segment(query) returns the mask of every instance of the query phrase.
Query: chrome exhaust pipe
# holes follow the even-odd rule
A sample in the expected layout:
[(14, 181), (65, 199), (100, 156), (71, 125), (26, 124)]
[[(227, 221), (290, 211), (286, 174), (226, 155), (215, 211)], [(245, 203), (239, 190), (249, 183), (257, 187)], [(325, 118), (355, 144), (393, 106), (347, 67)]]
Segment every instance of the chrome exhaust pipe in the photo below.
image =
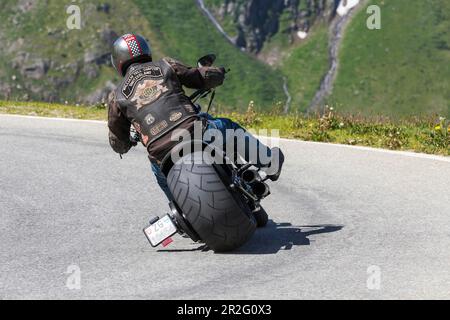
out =
[(269, 186), (266, 183), (258, 181), (254, 183), (251, 186), (254, 193), (257, 197), (261, 199), (266, 197), (270, 194), (270, 190)]
[(241, 179), (250, 186), (255, 196), (259, 199), (265, 198), (266, 197), (270, 194), (270, 190), (269, 186), (265, 183), (261, 181), (261, 177), (258, 172), (258, 171), (250, 169), (251, 170), (245, 170), (241, 175)]
[(251, 184), (252, 184), (258, 181), (259, 179), (259, 175), (257, 171), (253, 170), (245, 170), (241, 175), (242, 180), (246, 183)]

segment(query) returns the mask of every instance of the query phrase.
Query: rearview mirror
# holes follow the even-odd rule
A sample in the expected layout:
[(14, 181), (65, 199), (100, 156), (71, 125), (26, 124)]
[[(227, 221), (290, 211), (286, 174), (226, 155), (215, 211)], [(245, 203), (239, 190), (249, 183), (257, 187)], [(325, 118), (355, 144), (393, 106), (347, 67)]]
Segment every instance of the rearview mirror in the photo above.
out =
[(200, 58), (197, 63), (198, 65), (198, 67), (208, 67), (212, 66), (214, 62), (216, 59), (216, 55), (214, 54), (209, 54)]

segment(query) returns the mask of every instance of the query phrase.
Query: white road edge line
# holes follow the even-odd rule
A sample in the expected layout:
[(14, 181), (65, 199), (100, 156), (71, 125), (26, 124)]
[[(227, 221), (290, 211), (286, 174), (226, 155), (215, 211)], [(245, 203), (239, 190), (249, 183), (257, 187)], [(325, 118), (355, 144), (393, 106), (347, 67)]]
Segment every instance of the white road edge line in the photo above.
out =
[[(342, 148), (346, 148), (350, 149), (368, 151), (373, 152), (384, 153), (409, 157), (425, 159), (441, 161), (450, 163), (450, 157), (425, 154), (403, 151), (388, 150), (379, 148), (375, 148), (362, 146), (357, 146), (319, 142), (299, 140), (283, 138), (275, 138), (263, 136), (259, 136), (267, 140), (265, 141), (270, 141), (271, 139), (288, 142), (308, 144), (323, 146), (332, 146)], [(87, 123), (102, 124), (106, 125), (108, 123), (106, 121), (98, 120), (91, 120), (68, 118), (43, 117), (39, 116), (16, 115), (14, 114), (0, 114), (0, 117), (12, 117), (32, 119), (36, 119), (58, 121), (63, 121), (82, 122)]]

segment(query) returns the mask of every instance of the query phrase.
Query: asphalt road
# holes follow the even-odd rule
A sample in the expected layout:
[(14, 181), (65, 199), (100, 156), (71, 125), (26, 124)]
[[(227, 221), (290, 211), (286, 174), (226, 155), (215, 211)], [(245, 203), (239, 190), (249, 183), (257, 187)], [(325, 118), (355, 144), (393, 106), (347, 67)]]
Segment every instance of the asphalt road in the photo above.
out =
[[(133, 150), (121, 160), (109, 148), (105, 123), (0, 116), (0, 299), (92, 298), (185, 299), (254, 299), (351, 298), (374, 299), (450, 298), (450, 162), (448, 158), (411, 156), (406, 154), (282, 140), (287, 156), (285, 169), (278, 183), (272, 185), (273, 195), (264, 202), (272, 220), (267, 228), (258, 230), (249, 243), (233, 254), (220, 254), (198, 250), (199, 245), (176, 235), (174, 243), (166, 249), (155, 250), (149, 244), (141, 231), (151, 215), (165, 213), (167, 204), (153, 177), (143, 148)], [(77, 267), (81, 271), (77, 290)]]

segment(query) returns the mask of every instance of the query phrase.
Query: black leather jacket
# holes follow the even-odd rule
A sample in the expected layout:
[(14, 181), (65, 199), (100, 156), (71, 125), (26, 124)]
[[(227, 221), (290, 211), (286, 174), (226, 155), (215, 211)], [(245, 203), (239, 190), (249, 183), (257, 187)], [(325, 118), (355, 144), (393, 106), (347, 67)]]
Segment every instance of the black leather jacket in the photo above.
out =
[(141, 136), (141, 140), (150, 153), (150, 158), (160, 159), (162, 154), (170, 150), (174, 146), (167, 137), (174, 128), (181, 127), (189, 129), (193, 124), (197, 111), (183, 90), (183, 86), (194, 89), (213, 88), (223, 83), (225, 73), (223, 68), (209, 67), (193, 68), (171, 58), (165, 58), (158, 61), (139, 64), (134, 64), (129, 67), (123, 80), (111, 96), (108, 103), (108, 116), (109, 138), (110, 144), (114, 151), (121, 154), (128, 152), (132, 145), (129, 138), (130, 126), (134, 126)]

